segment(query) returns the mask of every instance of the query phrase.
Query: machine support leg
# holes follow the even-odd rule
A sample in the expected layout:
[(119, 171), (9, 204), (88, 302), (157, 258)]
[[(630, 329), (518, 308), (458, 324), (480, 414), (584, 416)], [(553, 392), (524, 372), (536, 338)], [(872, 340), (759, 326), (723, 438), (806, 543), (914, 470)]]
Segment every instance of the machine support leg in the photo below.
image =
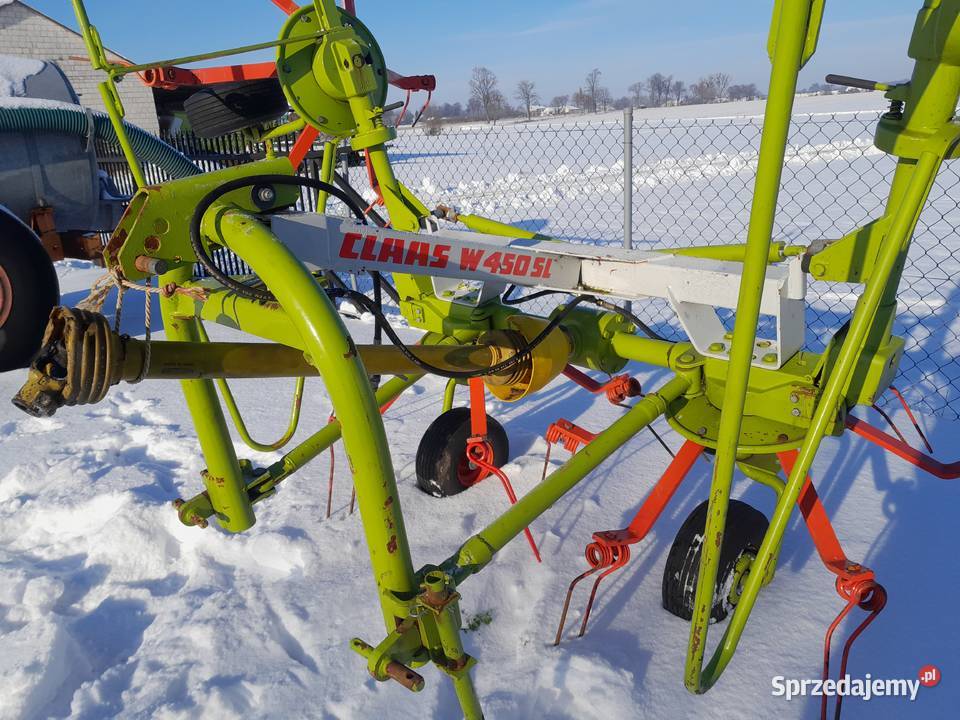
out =
[[(199, 441), (207, 466), (203, 475), (203, 481), (221, 526), (231, 532), (242, 532), (255, 524), (255, 516), (246, 491), (246, 483), (238, 461), (216, 388), (212, 380), (183, 380), (181, 384), (187, 406), (193, 420)], [(195, 318), (173, 316), (174, 301), (161, 297), (161, 310), (167, 337), (172, 340), (199, 343), (202, 339)], [(179, 282), (189, 278), (191, 269), (187, 268), (163, 276), (162, 282)]]
[[(805, 483), (814, 458), (829, 427), (836, 417), (844, 388), (861, 355), (865, 341), (875, 325), (877, 311), (899, 258), (908, 245), (920, 211), (925, 202), (942, 160), (940, 155), (923, 152), (905, 190), (878, 256), (874, 270), (858, 302), (850, 322), (850, 328), (839, 352), (837, 361), (827, 381), (808, 431), (770, 521), (769, 527), (754, 562), (763, 571), (749, 574), (737, 605), (721, 641), (706, 668), (702, 668), (707, 619), (694, 614), (687, 660), (686, 683), (691, 690), (700, 693), (709, 689), (727, 666), (734, 653), (771, 562), (780, 544), (794, 506)], [(696, 598), (705, 597), (712, 603), (714, 577), (710, 577), (711, 583), (706, 589), (703, 585), (706, 579), (702, 564)], [(723, 523), (715, 523), (713, 515), (708, 515), (707, 532), (722, 530)], [(711, 505), (715, 499), (715, 487), (711, 492)]]
[(250, 214), (215, 205), (205, 216), (204, 223), (217, 223), (225, 241), (270, 287), (298, 331), (330, 394), (334, 412), (341, 424), (345, 452), (352, 469), (372, 567), (379, 588), (386, 629), (391, 632), (404, 617), (398, 617), (398, 599), (415, 597), (418, 587), (414, 573), (385, 432), (373, 391), (353, 343), (332, 304), (308, 270), (266, 227)]

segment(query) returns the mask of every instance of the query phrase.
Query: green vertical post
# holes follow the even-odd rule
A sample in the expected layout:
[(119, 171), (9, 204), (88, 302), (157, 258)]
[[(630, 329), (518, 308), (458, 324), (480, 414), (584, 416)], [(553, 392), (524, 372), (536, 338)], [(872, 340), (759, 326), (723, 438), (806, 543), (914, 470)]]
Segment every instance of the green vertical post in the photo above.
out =
[[(337, 146), (335, 142), (329, 140), (324, 142), (322, 159), (321, 164), (321, 181), (329, 184), (333, 184), (334, 176), (335, 162), (337, 151)], [(327, 192), (319, 190), (317, 198), (317, 212), (321, 214), (325, 213), (329, 196)]]
[[(214, 383), (210, 380), (182, 380), (181, 385), (187, 406), (193, 420), (203, 455), (207, 465), (203, 480), (220, 525), (229, 532), (241, 532), (254, 526), (255, 516), (246, 489), (245, 479), (242, 473)], [(176, 305), (175, 299), (161, 296), (160, 302), (165, 331), (169, 340), (189, 342), (203, 342), (196, 318), (173, 315)], [(161, 284), (180, 283), (189, 280), (193, 270), (184, 266), (161, 277)]]
[[(844, 389), (863, 350), (871, 328), (875, 326), (878, 308), (891, 277), (901, 250), (909, 242), (913, 227), (933, 183), (941, 158), (929, 152), (921, 157), (879, 256), (872, 276), (858, 302), (852, 318), (849, 331), (840, 351), (836, 365), (831, 373), (811, 422), (810, 428), (799, 451), (798, 459), (772, 515), (768, 529), (754, 562), (755, 567), (767, 569), (774, 560), (792, 511), (821, 442), (838, 411)], [(700, 692), (708, 689), (724, 670), (734, 653), (760, 589), (764, 577), (769, 573), (765, 571), (749, 574), (734, 612), (721, 642), (700, 678)]]
[(72, 0), (73, 7), (92, 66), (107, 73), (107, 79), (98, 84), (98, 89), (117, 135), (118, 141), (138, 188), (143, 188), (147, 184), (140, 164), (129, 141), (123, 122), (124, 110), (106, 54), (98, 32), (90, 22), (84, 5), (83, 0)]
[(807, 43), (812, 0), (781, 0), (775, 6), (772, 68), (756, 177), (726, 385), (718, 434), (716, 461), (711, 485), (705, 534), (698, 576), (685, 672), (685, 684), (693, 693), (707, 690), (701, 682), (701, 672), (725, 524), (753, 355), (763, 287), (774, 225), (777, 203), (798, 75)]
[(344, 447), (353, 476), (372, 567), (379, 590), (387, 632), (395, 631), (398, 622), (396, 598), (414, 598), (418, 589), (408, 544), (386, 435), (372, 388), (354, 345), (332, 303), (307, 269), (273, 233), (253, 216), (238, 209), (226, 209), (216, 205), (204, 216), (204, 232), (211, 237), (219, 237), (250, 266), (271, 290), (301, 336), (306, 351), (321, 375), (331, 399), (334, 412), (341, 424)]

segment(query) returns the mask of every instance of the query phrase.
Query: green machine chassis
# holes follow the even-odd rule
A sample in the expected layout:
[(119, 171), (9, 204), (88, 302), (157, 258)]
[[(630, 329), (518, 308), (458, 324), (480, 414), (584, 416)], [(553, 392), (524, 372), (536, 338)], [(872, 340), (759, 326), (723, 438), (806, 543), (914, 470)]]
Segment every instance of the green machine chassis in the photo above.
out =
[[(942, 162), (956, 157), (960, 128), (952, 119), (960, 91), (960, 0), (926, 0), (918, 15), (908, 54), (916, 63), (909, 83), (881, 87), (893, 104), (876, 129), (876, 146), (898, 159), (883, 216), (837, 241), (806, 248), (786, 248), (771, 241), (798, 73), (815, 51), (824, 0), (776, 0), (768, 47), (772, 70), (746, 244), (681, 252), (742, 261), (743, 271), (728, 361), (702, 357), (690, 345), (643, 338), (616, 315), (570, 313), (564, 330), (579, 338), (570, 361), (588, 367), (636, 361), (671, 369), (673, 377), (645, 397), (490, 525), (466, 540), (450, 558), (415, 569), (380, 409), (418, 380), (423, 371), (384, 360), (382, 370), (396, 376), (374, 392), (369, 381), (377, 352), (354, 345), (322, 284), (272, 232), (263, 213), (292, 204), (297, 192), (279, 184), (264, 195), (240, 188), (215, 200), (201, 218), (205, 244), (229, 248), (251, 267), (274, 299), (252, 299), (193, 275), (194, 253), (187, 228), (199, 202), (226, 182), (295, 172), (283, 157), (148, 187), (121, 125), (123, 110), (114, 83), (134, 71), (276, 46), (279, 79), (303, 123), (345, 139), (369, 157), (394, 229), (416, 232), (429, 220), (430, 211), (394, 176), (384, 144), (396, 135), (383, 121), (384, 84), (382, 56), (368, 31), (336, 8), (333, 0), (315, 0), (290, 16), (277, 41), (167, 62), (124, 67), (111, 64), (80, 0), (73, 2), (94, 67), (107, 73), (100, 89), (140, 188), (105, 251), (107, 266), (128, 283), (150, 277), (150, 268), (166, 267), (158, 286), (171, 289), (160, 301), (167, 341), (151, 343), (146, 361), (128, 348), (124, 379), (180, 378), (206, 462), (205, 492), (177, 506), (183, 523), (203, 526), (213, 516), (227, 531), (240, 532), (255, 524), (254, 507), (280, 483), (342, 437), (351, 468), (386, 631), (380, 642), (351, 641), (373, 676), (419, 690), (425, 681), (415, 669), (430, 662), (451, 677), (466, 718), (483, 717), (470, 672), (476, 661), (465, 653), (460, 634), (459, 590), (465, 581), (488, 565), (497, 552), (642, 429), (663, 415), (682, 436), (716, 451), (706, 524), (700, 564), (684, 677), (690, 692), (703, 693), (717, 681), (733, 656), (761, 587), (770, 578), (787, 524), (824, 437), (843, 433), (849, 408), (872, 403), (893, 379), (904, 343), (892, 334), (898, 286), (915, 227)], [(236, 456), (216, 387), (230, 377), (300, 376), (319, 373), (326, 386), (337, 418), (266, 469), (255, 470)], [(801, 351), (777, 370), (751, 367), (767, 264), (803, 253), (805, 269), (816, 279), (862, 283), (863, 289), (851, 318), (821, 355)], [(779, 498), (753, 565), (766, 571), (748, 573), (723, 636), (705, 665), (707, 634), (734, 470), (738, 464), (779, 470), (776, 452), (798, 450), (785, 482), (769, 482)], [(393, 274), (402, 311), (410, 323), (427, 331), (420, 344), (437, 359), (469, 347), (484, 332), (508, 329), (519, 311), (494, 300), (473, 309), (436, 297), (428, 276)], [(206, 319), (269, 339), (274, 345), (208, 343), (201, 323)], [(468, 228), (515, 238), (532, 236), (490, 219), (459, 215)], [(20, 395), (49, 402), (49, 380)], [(772, 423), (786, 432), (764, 435), (758, 428)], [(323, 181), (333, 182), (333, 163), (325, 163)], [(103, 396), (104, 387), (84, 397), (91, 402)], [(239, 419), (227, 392), (230, 413)]]

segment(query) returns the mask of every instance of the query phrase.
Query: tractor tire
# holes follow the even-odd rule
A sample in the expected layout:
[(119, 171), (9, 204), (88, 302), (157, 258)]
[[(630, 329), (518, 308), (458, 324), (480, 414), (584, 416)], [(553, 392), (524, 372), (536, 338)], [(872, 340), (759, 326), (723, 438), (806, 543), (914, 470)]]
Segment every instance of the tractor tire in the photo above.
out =
[(199, 90), (184, 101), (184, 109), (194, 133), (203, 138), (215, 138), (277, 119), (290, 109), (278, 80), (270, 79), (246, 82), (220, 84)]
[[(435, 497), (447, 497), (458, 494), (477, 481), (482, 471), (472, 466), (467, 459), (466, 451), (467, 441), (471, 434), (470, 409), (466, 407), (458, 407), (441, 414), (428, 427), (418, 447), (416, 458), (417, 485), (422, 491)], [(487, 437), (492, 446), (494, 454), (494, 465), (499, 468), (507, 462), (509, 451), (509, 441), (503, 428), (496, 420), (487, 416)]]
[(59, 283), (52, 261), (33, 231), (11, 214), (0, 208), (0, 373), (26, 367), (38, 350), (51, 310), (59, 303)]
[[(730, 500), (717, 574), (714, 605), (711, 611), (711, 621), (721, 622), (738, 601), (743, 582), (749, 573), (752, 560), (756, 556), (768, 526), (768, 519), (752, 506), (737, 500)], [(693, 510), (680, 528), (668, 555), (662, 579), (662, 606), (670, 613), (688, 621), (692, 618), (708, 504), (705, 500)]]

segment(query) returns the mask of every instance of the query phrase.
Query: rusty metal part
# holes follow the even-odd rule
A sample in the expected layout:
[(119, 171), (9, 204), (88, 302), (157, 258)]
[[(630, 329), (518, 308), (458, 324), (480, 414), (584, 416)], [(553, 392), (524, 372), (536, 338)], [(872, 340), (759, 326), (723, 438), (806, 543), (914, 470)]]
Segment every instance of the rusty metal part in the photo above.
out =
[(165, 260), (160, 258), (156, 258), (144, 255), (140, 255), (135, 258), (134, 264), (137, 269), (142, 272), (151, 275), (161, 275), (166, 273), (169, 269), (169, 263)]
[(61, 307), (57, 307), (52, 311), (42, 342), (41, 349), (31, 365), (27, 381), (13, 399), (13, 403), (19, 408), (36, 417), (49, 417), (62, 405), (94, 404), (103, 400), (109, 388), (119, 382), (124, 375), (125, 339), (111, 330), (108, 319), (98, 313)]
[[(396, 661), (390, 660), (383, 665), (382, 670), (387, 677), (395, 681), (412, 692), (421, 692), (426, 682), (421, 675), (405, 665)], [(359, 639), (353, 639), (352, 644), (354, 650), (367, 657), (376, 650), (373, 646)], [(379, 680), (375, 673), (370, 673), (373, 678)]]
[(31, 209), (30, 220), (31, 228), (36, 232), (44, 248), (53, 261), (63, 260), (65, 256), (62, 242), (56, 227), (53, 208), (42, 206)]

